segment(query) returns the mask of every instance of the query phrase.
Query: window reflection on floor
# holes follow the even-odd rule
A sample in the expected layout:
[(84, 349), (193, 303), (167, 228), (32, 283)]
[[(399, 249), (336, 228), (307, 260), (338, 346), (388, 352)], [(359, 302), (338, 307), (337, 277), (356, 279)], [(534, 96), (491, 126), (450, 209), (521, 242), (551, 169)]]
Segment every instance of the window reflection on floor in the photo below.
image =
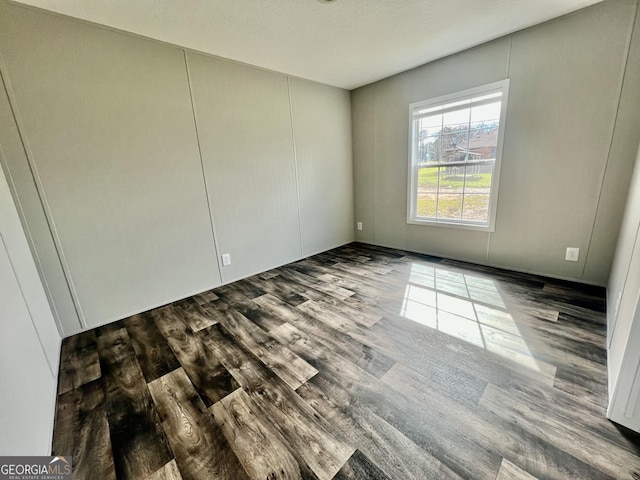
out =
[(451, 271), (444, 268), (413, 264), (409, 280), (405, 290), (400, 313), (403, 317), (515, 361), (522, 365), (538, 371), (544, 370), (548, 364), (536, 361), (503, 299), (494, 281), (487, 278)]

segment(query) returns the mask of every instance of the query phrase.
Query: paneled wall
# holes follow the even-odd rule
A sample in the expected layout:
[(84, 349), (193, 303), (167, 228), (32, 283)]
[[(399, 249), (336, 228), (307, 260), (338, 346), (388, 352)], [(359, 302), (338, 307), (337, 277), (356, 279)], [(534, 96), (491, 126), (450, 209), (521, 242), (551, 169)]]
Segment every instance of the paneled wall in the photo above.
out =
[(48, 298), (60, 330), (74, 331), (78, 328), (79, 322), (77, 313), (55, 245), (52, 240), (49, 224), (35, 182), (6, 92), (4, 80), (0, 84), (0, 145), (2, 152), (0, 158), (7, 173), (10, 188), (21, 216), (22, 223)]
[(351, 153), (352, 148), (350, 114), (350, 97), (347, 91), (295, 79), (290, 79), (292, 118), (298, 174), (301, 230), (301, 239), (304, 257), (326, 250), (327, 245), (345, 244), (353, 240), (353, 171)]
[[(603, 285), (607, 283), (640, 131), (640, 84), (637, 67), (638, 55), (628, 55), (637, 3), (629, 0), (610, 0), (575, 13), (352, 91), (356, 221), (362, 221), (365, 229), (356, 232), (356, 240), (513, 269)], [(504, 79), (511, 78), (495, 233), (406, 224), (408, 141), (408, 104)], [(581, 248), (579, 262), (564, 261), (565, 250), (568, 246)]]
[(51, 437), (53, 425), (55, 391), (60, 343), (60, 339), (24, 233), (4, 174), (0, 168), (0, 338), (4, 339), (0, 353), (0, 383), (2, 390), (0, 397), (0, 452), (4, 455), (49, 455), (51, 451)]
[[(0, 1), (0, 64), (11, 109), (2, 111), (0, 144), (11, 144), (5, 163), (18, 201), (24, 205), (23, 222), (31, 233), (33, 250), (63, 331), (69, 333), (124, 317), (350, 241), (353, 231), (349, 93), (215, 58)], [(316, 212), (305, 206), (308, 199), (327, 198)], [(323, 144), (307, 132), (321, 123), (325, 128), (318, 132)], [(231, 265), (222, 267), (219, 254), (231, 253)], [(322, 104), (317, 119), (304, 111)], [(304, 242), (315, 230), (326, 234)]]
[(231, 253), (231, 266), (222, 267), (226, 281), (232, 281), (302, 256), (296, 185), (296, 172), (291, 125), (287, 76), (190, 53), (187, 55), (205, 174), (220, 253)]

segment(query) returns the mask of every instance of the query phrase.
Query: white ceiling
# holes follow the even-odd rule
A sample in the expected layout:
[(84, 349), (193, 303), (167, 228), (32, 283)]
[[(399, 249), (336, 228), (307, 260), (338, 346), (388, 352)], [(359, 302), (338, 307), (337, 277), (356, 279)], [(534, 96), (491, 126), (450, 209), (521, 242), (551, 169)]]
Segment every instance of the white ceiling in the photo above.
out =
[(316, 0), (17, 0), (22, 3), (222, 57), (335, 86), (352, 89), (442, 57), (596, 3), (602, 0), (336, 0), (329, 4)]

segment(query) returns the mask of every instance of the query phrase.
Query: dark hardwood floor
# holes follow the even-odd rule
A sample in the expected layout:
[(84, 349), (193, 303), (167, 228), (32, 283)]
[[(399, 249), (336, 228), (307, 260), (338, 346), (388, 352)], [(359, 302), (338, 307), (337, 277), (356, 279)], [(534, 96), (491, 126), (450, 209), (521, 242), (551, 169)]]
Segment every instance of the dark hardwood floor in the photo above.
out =
[(361, 244), (352, 244), (69, 338), (63, 342), (53, 449), (55, 455), (73, 455), (75, 479), (449, 479), (632, 479), (640, 471), (639, 436), (606, 420), (605, 300), (601, 289)]

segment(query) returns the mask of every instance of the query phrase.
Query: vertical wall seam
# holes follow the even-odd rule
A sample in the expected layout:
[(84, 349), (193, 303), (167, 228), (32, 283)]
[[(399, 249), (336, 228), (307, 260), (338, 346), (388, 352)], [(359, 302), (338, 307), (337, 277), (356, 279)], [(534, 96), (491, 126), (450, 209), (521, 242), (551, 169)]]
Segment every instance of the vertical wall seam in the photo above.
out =
[(505, 77), (509, 79), (510, 71), (510, 65), (512, 49), (512, 45), (513, 35), (508, 36), (507, 51), (506, 66)]
[[(407, 140), (407, 155), (405, 159), (407, 171), (405, 177), (406, 177), (405, 204), (406, 208), (404, 218), (408, 220), (409, 196), (413, 196), (412, 188), (412, 184), (409, 183), (409, 178), (411, 174), (413, 158), (413, 148), (412, 141)], [(408, 75), (409, 79), (409, 104), (415, 101), (414, 95), (415, 71), (411, 71)], [(405, 110), (405, 118), (407, 118), (407, 133), (406, 138), (412, 138), (413, 132), (413, 123), (408, 117)], [(410, 249), (409, 235), (410, 233), (410, 226), (405, 219), (405, 248)], [(416, 186), (416, 197), (417, 195), (417, 188)], [(464, 201), (464, 194), (463, 196), (463, 203)]]
[(376, 127), (376, 89), (376, 85), (373, 84), (371, 94), (372, 118), (372, 129), (371, 133), (372, 149), (372, 159), (371, 157), (372, 165), (372, 214), (373, 232), (372, 239), (374, 244), (377, 244), (376, 225), (376, 147), (375, 139)]
[(43, 184), (32, 152), (28, 141), (24, 133), (24, 127), (17, 109), (17, 103), (8, 77), (5, 72), (7, 71), (1, 51), (0, 54), (0, 72), (4, 81), (4, 86), (17, 129), (27, 160), (30, 172), (34, 180), (38, 197), (43, 208), (45, 219), (54, 244), (55, 249), (60, 263), (65, 281), (69, 290), (72, 302), (82, 329), (87, 328), (87, 324), (66, 257), (55, 223), (52, 212), (45, 193)]
[[(507, 47), (505, 67), (505, 79), (510, 79), (510, 65), (512, 49), (512, 45), (513, 35), (509, 35), (507, 43)], [(490, 252), (491, 242), (492, 236), (494, 232), (488, 232), (486, 249), (485, 256), (485, 262), (490, 263)], [(506, 121), (503, 127), (503, 132), (506, 132), (507, 128), (507, 123)], [(497, 200), (494, 215), (498, 215)], [(494, 225), (496, 223), (494, 218)]]
[(215, 254), (216, 262), (221, 283), (224, 284), (225, 282), (223, 270), (221, 263), (219, 245), (216, 233), (213, 208), (211, 202), (204, 163), (200, 138), (198, 127), (197, 117), (193, 95), (193, 90), (186, 49), (182, 49), (189, 93), (197, 145), (201, 168), (206, 200), (209, 214), (210, 226)]
[[(507, 39), (507, 56), (504, 68), (504, 75), (505, 79), (510, 80), (511, 70), (511, 49), (513, 42), (513, 35), (509, 35)], [(491, 253), (491, 238), (495, 232), (489, 232), (487, 236), (487, 250), (485, 251), (484, 258), (485, 261), (488, 265), (490, 263)], [(498, 214), (498, 199), (496, 199), (496, 208), (493, 213), (497, 218)], [(503, 127), (503, 137), (508, 128), (506, 121)], [(495, 231), (496, 218), (493, 222), (494, 226), (494, 231)], [(507, 103), (509, 100), (507, 98)]]
[(297, 208), (299, 230), (300, 252), (301, 256), (304, 256), (304, 246), (302, 230), (302, 212), (300, 196), (300, 192), (298, 164), (297, 145), (296, 146), (293, 112), (293, 105), (291, 92), (290, 77), (286, 75), (287, 81), (287, 86), (289, 106), (291, 133), (293, 153), (295, 181), (296, 188)]
[(54, 320), (59, 334), (62, 337), (64, 333), (60, 318), (60, 314), (55, 303), (49, 282), (44, 272), (45, 270), (38, 251), (35, 245), (35, 241), (29, 225), (26, 219), (26, 215), (24, 207), (21, 200), (18, 195), (18, 190), (7, 160), (1, 145), (0, 146), (0, 164), (4, 165), (5, 176), (10, 188), (10, 190), (14, 192), (13, 197), (16, 207), (20, 213), (21, 223), (30, 248), (31, 253), (34, 259), (40, 280), (42, 282), (48, 302), (54, 316)]
[(358, 215), (356, 203), (356, 160), (355, 135), (354, 100), (354, 90), (349, 91), (350, 111), (351, 133), (351, 149), (352, 171), (352, 195), (353, 213), (354, 213), (352, 225), (353, 233), (353, 241), (359, 241), (358, 237), (359, 235), (357, 229)]
[(610, 130), (610, 137), (605, 164), (602, 170), (601, 177), (598, 189), (597, 201), (590, 233), (585, 254), (585, 258), (580, 277), (583, 281), (588, 261), (592, 242), (601, 202), (603, 189), (605, 181), (614, 141), (618, 119), (620, 112), (622, 96), (624, 88), (629, 60), (631, 45), (633, 37), (638, 33), (634, 31), (638, 15), (638, 4), (636, 1), (635, 10), (632, 21), (630, 30), (625, 47), (624, 61), (621, 69), (620, 76), (617, 106)]

